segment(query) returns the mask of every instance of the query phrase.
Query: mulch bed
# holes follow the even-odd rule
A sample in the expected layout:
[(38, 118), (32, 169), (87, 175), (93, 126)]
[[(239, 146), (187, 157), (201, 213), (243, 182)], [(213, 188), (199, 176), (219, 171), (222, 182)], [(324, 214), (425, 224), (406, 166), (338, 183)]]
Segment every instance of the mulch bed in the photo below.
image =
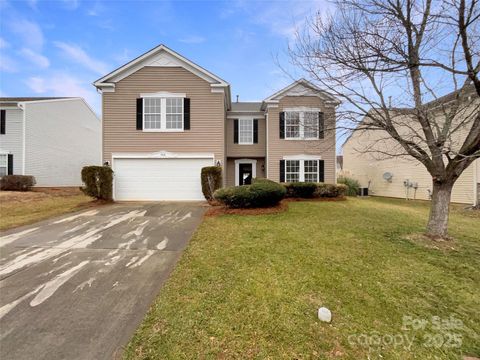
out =
[(256, 215), (275, 214), (284, 212), (288, 210), (288, 202), (299, 202), (310, 201), (321, 202), (344, 201), (348, 199), (345, 196), (340, 198), (313, 198), (309, 199), (293, 198), (287, 198), (281, 201), (277, 206), (264, 208), (233, 209), (225, 207), (216, 202), (211, 202), (209, 208), (206, 212), (204, 216), (234, 215)]

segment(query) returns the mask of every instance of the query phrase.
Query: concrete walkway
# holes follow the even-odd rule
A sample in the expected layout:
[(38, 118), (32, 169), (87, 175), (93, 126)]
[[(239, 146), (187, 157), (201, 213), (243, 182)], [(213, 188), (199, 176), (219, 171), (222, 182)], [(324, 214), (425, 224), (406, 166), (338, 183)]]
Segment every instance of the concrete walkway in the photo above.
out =
[(164, 203), (130, 204), (112, 205), (68, 215), (0, 234), (0, 356), (1, 360), (14, 359), (105, 359), (118, 358), (147, 311), (202, 218), (205, 208), (199, 203)]

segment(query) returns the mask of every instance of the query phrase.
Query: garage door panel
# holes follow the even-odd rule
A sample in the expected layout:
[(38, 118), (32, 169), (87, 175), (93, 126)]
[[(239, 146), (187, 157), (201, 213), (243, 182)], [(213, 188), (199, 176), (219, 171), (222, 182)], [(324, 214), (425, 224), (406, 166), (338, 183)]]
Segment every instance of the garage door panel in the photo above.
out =
[(202, 167), (213, 165), (213, 159), (115, 159), (114, 163), (115, 179), (115, 200), (143, 200), (147, 201), (162, 200), (204, 200), (201, 188), (200, 172)]

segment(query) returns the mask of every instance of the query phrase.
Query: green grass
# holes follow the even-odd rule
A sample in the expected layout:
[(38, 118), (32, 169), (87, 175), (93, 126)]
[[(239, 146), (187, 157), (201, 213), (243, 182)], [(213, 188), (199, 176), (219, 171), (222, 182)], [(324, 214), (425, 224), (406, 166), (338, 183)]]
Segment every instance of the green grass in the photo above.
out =
[[(453, 208), (449, 232), (455, 237), (454, 250), (433, 249), (406, 239), (409, 234), (422, 232), (428, 213), (427, 203), (388, 199), (372, 198), (368, 199), (350, 199), (344, 202), (310, 202), (290, 203), (289, 212), (273, 215), (251, 216), (231, 215), (204, 219), (169, 280), (126, 349), (125, 358), (130, 359), (307, 359), (312, 358), (377, 359), (461, 359), (461, 355), (480, 356), (480, 214)], [(441, 332), (430, 329), (404, 332), (401, 328), (403, 316), (429, 320), (435, 315), (447, 320), (452, 315), (463, 322), (462, 328)], [(396, 335), (415, 339), (411, 347), (387, 345), (366, 347), (350, 341), (360, 335)], [(426, 347), (430, 336), (437, 334), (436, 340), (455, 334), (462, 336), (460, 347)], [(320, 323), (316, 313), (319, 306), (327, 306), (333, 313), (332, 324)]]

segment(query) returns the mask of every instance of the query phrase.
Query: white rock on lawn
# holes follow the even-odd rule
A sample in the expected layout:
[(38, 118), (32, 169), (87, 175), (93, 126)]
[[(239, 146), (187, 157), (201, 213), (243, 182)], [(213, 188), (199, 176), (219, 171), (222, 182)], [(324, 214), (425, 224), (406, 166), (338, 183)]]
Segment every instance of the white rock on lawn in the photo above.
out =
[(331, 312), (328, 308), (324, 307), (322, 307), (318, 309), (318, 317), (321, 321), (330, 323), (332, 318), (332, 316)]

